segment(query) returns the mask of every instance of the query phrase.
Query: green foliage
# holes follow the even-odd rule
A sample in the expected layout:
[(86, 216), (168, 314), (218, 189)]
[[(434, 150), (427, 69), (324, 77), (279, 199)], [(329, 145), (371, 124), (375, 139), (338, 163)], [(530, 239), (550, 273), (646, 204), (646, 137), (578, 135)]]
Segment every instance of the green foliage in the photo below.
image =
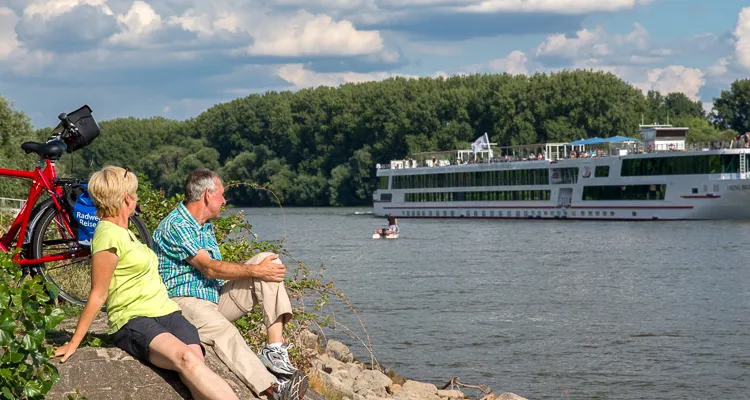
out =
[[(92, 145), (60, 160), (61, 173), (84, 177), (107, 164), (123, 166), (144, 173), (156, 188), (162, 189), (167, 197), (180, 193), (185, 176), (195, 167), (202, 166), (216, 170), (227, 181), (257, 182), (275, 193), (276, 199), (267, 192), (241, 186), (227, 195), (228, 201), (236, 206), (269, 206), (279, 201), (285, 205), (369, 205), (375, 185), (374, 165), (421, 152), (466, 148), (471, 141), (487, 132), (491, 140), (503, 146), (548, 142), (566, 142), (588, 137), (634, 136), (640, 123), (692, 121), (698, 131), (688, 136), (697, 139), (716, 137), (716, 133), (698, 121), (707, 119), (701, 104), (680, 93), (643, 92), (612, 74), (594, 71), (577, 70), (535, 75), (477, 75), (414, 79), (392, 78), (384, 81), (342, 85), (337, 88), (322, 87), (292, 92), (255, 94), (212, 107), (192, 120), (180, 121), (157, 118), (144, 119), (124, 118), (101, 122), (102, 134)], [(708, 116), (719, 130), (750, 131), (750, 79), (736, 82), (715, 101), (714, 113)], [(11, 110), (6, 102), (0, 104), (0, 133), (5, 119), (13, 127), (14, 137), (29, 136), (28, 118)], [(12, 158), (31, 164), (34, 157), (22, 156), (13, 146)]]
[[(39, 140), (38, 134), (33, 129), (29, 118), (23, 113), (13, 109), (13, 105), (0, 95), (0, 167), (10, 169), (27, 170), (32, 169), (37, 158), (36, 155), (27, 155), (19, 147), (25, 141), (34, 141)], [(3, 177), (0, 180), (0, 197), (25, 198), (30, 188), (30, 182)]]
[(715, 98), (713, 109), (714, 113), (713, 120), (714, 124), (721, 130), (732, 129), (741, 133), (750, 132), (750, 78), (736, 81), (732, 83), (730, 90), (723, 90), (719, 98)]
[(47, 331), (54, 328), (64, 317), (63, 311), (52, 305), (51, 297), (57, 297), (57, 290), (53, 285), (46, 283), (38, 275), (33, 279), (26, 279), (19, 285), (15, 285), (21, 277), (20, 267), (14, 262), (9, 254), (0, 253), (0, 392), (3, 399), (25, 398), (32, 399), (42, 399), (59, 377), (58, 371), (49, 360), (54, 354), (54, 350), (46, 346), (44, 341)]

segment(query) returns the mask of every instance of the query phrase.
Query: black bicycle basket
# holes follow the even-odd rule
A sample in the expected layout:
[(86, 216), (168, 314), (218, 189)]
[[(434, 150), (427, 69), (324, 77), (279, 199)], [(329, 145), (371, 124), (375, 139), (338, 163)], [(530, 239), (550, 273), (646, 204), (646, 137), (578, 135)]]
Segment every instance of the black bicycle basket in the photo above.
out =
[(71, 123), (76, 129), (67, 131), (63, 139), (67, 146), (67, 152), (71, 153), (88, 145), (96, 138), (100, 135), (100, 129), (93, 117), (91, 108), (87, 104), (68, 114), (68, 118)]

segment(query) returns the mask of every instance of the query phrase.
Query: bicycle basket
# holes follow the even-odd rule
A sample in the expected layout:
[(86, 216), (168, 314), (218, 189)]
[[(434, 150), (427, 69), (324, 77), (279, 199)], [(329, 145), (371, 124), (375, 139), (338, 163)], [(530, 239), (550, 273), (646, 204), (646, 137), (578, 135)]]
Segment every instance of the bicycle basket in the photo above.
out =
[(68, 134), (64, 139), (67, 146), (67, 152), (71, 153), (88, 145), (97, 137), (100, 135), (100, 129), (92, 115), (92, 111), (88, 105), (85, 105), (80, 108), (68, 114), (68, 118), (73, 126), (76, 128), (77, 132), (73, 131)]

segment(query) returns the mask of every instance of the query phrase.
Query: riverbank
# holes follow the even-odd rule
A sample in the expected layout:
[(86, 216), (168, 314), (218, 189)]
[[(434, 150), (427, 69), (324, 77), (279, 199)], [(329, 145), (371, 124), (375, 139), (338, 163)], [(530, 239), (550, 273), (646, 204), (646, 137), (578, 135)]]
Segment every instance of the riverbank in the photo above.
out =
[[(349, 348), (342, 343), (334, 340), (323, 341), (317, 334), (305, 330), (300, 336), (296, 344), (310, 362), (311, 366), (307, 372), (311, 383), (306, 400), (378, 400), (383, 399), (406, 400), (457, 400), (467, 398), (481, 398), (485, 400), (527, 400), (512, 393), (498, 394), (460, 387), (441, 389), (432, 384), (407, 379), (390, 370), (381, 368), (372, 369), (366, 364), (354, 358)], [(49, 399), (64, 399), (71, 395), (73, 399), (105, 400), (140, 399), (178, 400), (191, 398), (187, 389), (174, 372), (157, 369), (139, 362), (111, 344), (106, 334), (107, 324), (106, 314), (100, 313), (90, 330), (87, 347), (82, 347), (65, 364), (56, 364), (61, 376), (48, 395)], [(207, 348), (206, 363), (229, 383), (241, 399), (256, 398), (253, 393)], [(65, 342), (73, 333), (77, 319), (66, 319), (47, 338), (49, 345), (58, 346)]]

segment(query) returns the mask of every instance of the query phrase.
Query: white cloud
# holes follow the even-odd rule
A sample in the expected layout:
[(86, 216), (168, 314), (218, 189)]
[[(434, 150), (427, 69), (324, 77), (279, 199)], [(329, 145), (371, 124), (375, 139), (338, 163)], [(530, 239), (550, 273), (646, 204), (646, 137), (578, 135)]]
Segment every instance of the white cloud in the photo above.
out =
[(122, 28), (122, 32), (113, 35), (110, 39), (113, 43), (118, 43), (134, 45), (139, 43), (146, 36), (150, 33), (160, 28), (162, 24), (162, 19), (153, 9), (149, 4), (139, 0), (136, 0), (126, 14), (117, 16), (117, 19)]
[(251, 33), (255, 40), (252, 46), (248, 49), (248, 53), (254, 55), (281, 56), (317, 55), (361, 55), (377, 53), (384, 49), (383, 39), (378, 31), (358, 31), (352, 23), (346, 20), (335, 21), (330, 16), (321, 14), (315, 15), (301, 10), (296, 16), (289, 18), (272, 20), (255, 27)]
[(646, 82), (633, 82), (634, 86), (638, 87), (645, 92), (649, 90), (655, 90), (664, 93), (681, 92), (693, 100), (699, 100), (699, 90), (705, 85), (705, 73), (696, 68), (689, 68), (682, 66), (673, 65), (663, 68), (657, 68), (648, 71)]
[(739, 14), (735, 30), (733, 32), (737, 40), (735, 44), (735, 54), (740, 65), (749, 70), (750, 70), (750, 7), (746, 7), (741, 10)]
[[(569, 38), (562, 34), (549, 35), (546, 40), (537, 47), (535, 52), (537, 57), (558, 57), (576, 60), (614, 56), (620, 57), (629, 52), (643, 52), (648, 45), (649, 35), (645, 28), (636, 22), (632, 31), (623, 35), (612, 35), (608, 33), (601, 27), (591, 30), (585, 28), (578, 31), (575, 37)], [(652, 54), (646, 55), (634, 54), (630, 56), (630, 61), (634, 63), (643, 63), (657, 61), (658, 54)]]
[(417, 78), (416, 76), (410, 75), (398, 74), (387, 72), (358, 73), (354, 72), (346, 72), (324, 73), (312, 71), (307, 69), (301, 64), (287, 64), (279, 66), (277, 73), (279, 77), (293, 85), (295, 89), (323, 86), (328, 86), (335, 87), (347, 83), (355, 83), (371, 81), (379, 81), (398, 76), (409, 78)]
[(8, 59), (10, 55), (19, 45), (16, 33), (15, 28), (20, 19), (16, 15), (13, 11), (7, 8), (0, 8), (0, 60)]
[(610, 53), (606, 43), (602, 43), (606, 34), (601, 27), (593, 31), (584, 28), (576, 32), (576, 37), (572, 38), (568, 38), (563, 34), (557, 34), (548, 36), (546, 40), (537, 47), (536, 52), (536, 56), (553, 56), (571, 58), (577, 58), (586, 54), (597, 55), (605, 55)]
[(479, 3), (460, 8), (465, 11), (476, 12), (550, 12), (564, 14), (579, 14), (591, 12), (604, 11), (610, 12), (631, 9), (640, 4), (646, 4), (651, 2), (651, 0), (487, 0)]
[(491, 72), (505, 72), (512, 75), (521, 74), (527, 75), (528, 71), (526, 65), (528, 60), (526, 54), (517, 50), (510, 53), (506, 56), (508, 57), (490, 60), (487, 64)]
[(707, 68), (707, 76), (713, 78), (718, 78), (722, 77), (727, 74), (728, 71), (729, 59), (725, 57), (718, 60), (712, 65)]
[(85, 5), (100, 7), (106, 15), (113, 15), (112, 11), (107, 5), (107, 0), (37, 0), (35, 1), (31, 0), (24, 10), (23, 15), (24, 19), (28, 19), (38, 15), (45, 20), (51, 19), (66, 13), (78, 6)]

